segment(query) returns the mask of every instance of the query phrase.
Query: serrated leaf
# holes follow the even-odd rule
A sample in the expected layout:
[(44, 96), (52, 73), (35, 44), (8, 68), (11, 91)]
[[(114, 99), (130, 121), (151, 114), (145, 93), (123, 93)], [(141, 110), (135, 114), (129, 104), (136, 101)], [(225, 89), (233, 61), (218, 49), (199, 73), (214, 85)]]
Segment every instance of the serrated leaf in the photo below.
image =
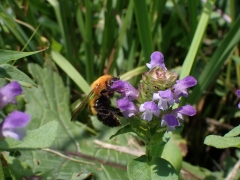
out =
[(10, 157), (9, 152), (4, 151), (6, 152), (3, 152), (2, 154), (4, 158), (7, 162), (7, 166), (5, 166), (9, 169), (11, 176), (11, 178), (15, 180), (22, 179), (23, 176), (28, 177), (33, 174), (33, 173), (29, 167), (28, 169), (28, 164), (26, 163), (21, 161), (13, 156), (11, 156)]
[(8, 79), (12, 81), (17, 81), (22, 85), (28, 87), (37, 86), (26, 74), (14, 67), (8, 64), (3, 64), (1, 65), (0, 66), (0, 78), (4, 78)]
[(29, 56), (33, 54), (35, 54), (45, 50), (47, 49), (43, 49), (39, 51), (29, 52), (25, 52), (13, 51), (0, 49), (0, 65), (8, 62), (12, 60), (16, 60), (24, 57)]
[(129, 163), (127, 168), (128, 172), (129, 179), (132, 180), (162, 180), (166, 179), (166, 180), (170, 179), (172, 180), (176, 179), (177, 180), (178, 178), (177, 174), (174, 168), (169, 162), (164, 159), (160, 158), (158, 158), (153, 162), (155, 163), (150, 164), (147, 162), (147, 158), (145, 155), (138, 158), (134, 159)]
[(240, 148), (240, 137), (225, 137), (214, 135), (210, 135), (206, 137), (204, 141), (204, 144), (211, 146), (213, 146), (217, 148), (224, 148), (235, 147)]
[(21, 141), (15, 140), (10, 138), (6, 138), (5, 140), (0, 142), (0, 148), (3, 149), (24, 149), (22, 148), (30, 149), (43, 148), (51, 146), (51, 144), (55, 141), (57, 133), (58, 123), (57, 121), (52, 121), (48, 123), (38, 128), (38, 129), (27, 131), (27, 136)]
[(225, 133), (224, 137), (232, 137), (240, 135), (240, 125), (234, 128), (226, 134)]
[[(38, 150), (40, 151), (31, 151), (31, 154), (27, 153), (22, 154), (21, 159), (23, 161), (27, 163), (34, 171), (35, 172), (46, 172), (50, 170), (51, 170), (51, 174), (49, 174), (48, 179), (71, 179), (74, 175), (79, 174), (77, 175), (84, 174), (93, 174), (96, 180), (97, 179), (103, 180), (108, 179), (128, 179), (127, 176), (126, 171), (124, 166), (118, 165), (115, 163), (108, 164), (109, 162), (105, 162), (100, 159), (92, 157), (86, 157), (84, 158), (80, 156), (83, 154), (75, 155), (77, 156), (71, 155), (69, 152), (68, 157), (72, 158), (86, 160), (90, 161), (88, 158), (92, 159), (91, 162), (95, 164), (93, 165), (89, 165), (72, 161), (70, 160), (57, 155), (46, 152), (42, 150)], [(96, 162), (93, 161), (96, 160)]]
[[(35, 129), (49, 122), (50, 121), (54, 120), (58, 121), (59, 125), (58, 132), (58, 137), (52, 146), (58, 149), (65, 149), (65, 148), (74, 150), (78, 152), (80, 151), (79, 142), (78, 144), (77, 140), (73, 137), (78, 135), (79, 133), (78, 129), (75, 124), (70, 121), (69, 96), (69, 91), (65, 88), (63, 83), (61, 77), (56, 73), (49, 67), (44, 68), (42, 69), (39, 65), (35, 64), (29, 64), (28, 68), (33, 77), (36, 81), (39, 87), (31, 89), (27, 88), (24, 89), (24, 93), (27, 104), (26, 105), (26, 113), (31, 114), (31, 121), (29, 125), (28, 125), (30, 129)], [(66, 143), (71, 145), (66, 147)]]

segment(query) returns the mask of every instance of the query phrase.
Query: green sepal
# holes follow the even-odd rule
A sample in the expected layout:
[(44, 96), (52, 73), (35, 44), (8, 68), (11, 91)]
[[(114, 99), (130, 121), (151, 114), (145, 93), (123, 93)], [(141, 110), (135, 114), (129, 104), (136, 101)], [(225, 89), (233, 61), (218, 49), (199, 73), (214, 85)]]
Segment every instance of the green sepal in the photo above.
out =
[(147, 122), (148, 124), (148, 122), (136, 117), (133, 117), (129, 118), (129, 120), (132, 130), (140, 137), (146, 142), (148, 142), (149, 141), (151, 136), (149, 130)]

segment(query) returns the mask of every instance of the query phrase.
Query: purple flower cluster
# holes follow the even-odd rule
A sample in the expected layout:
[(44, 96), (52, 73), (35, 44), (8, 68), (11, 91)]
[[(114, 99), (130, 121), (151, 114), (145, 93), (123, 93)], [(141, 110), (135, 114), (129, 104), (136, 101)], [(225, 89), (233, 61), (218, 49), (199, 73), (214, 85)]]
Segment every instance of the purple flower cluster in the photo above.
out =
[(133, 101), (137, 99), (139, 95), (139, 93), (129, 82), (118, 80), (119, 81), (115, 81), (113, 85), (111, 87), (113, 90), (121, 94), (121, 98), (117, 100), (117, 105), (120, 110), (122, 110), (123, 114), (126, 118), (136, 115), (139, 113), (137, 106), (131, 101)]
[[(161, 126), (167, 126), (167, 131), (174, 130), (176, 126), (180, 126), (179, 120), (183, 120), (183, 115), (192, 116), (196, 114), (196, 110), (190, 105), (187, 105), (172, 109), (175, 103), (179, 103), (182, 96), (187, 97), (188, 95), (187, 88), (197, 85), (197, 81), (193, 76), (188, 76), (181, 80), (177, 80), (173, 86), (165, 90), (156, 90), (152, 95), (152, 99), (149, 99), (140, 105), (139, 110), (132, 100), (138, 100), (139, 92), (128, 83), (120, 80), (115, 82), (112, 87), (114, 91), (121, 93), (121, 99), (117, 100), (117, 104), (119, 108), (123, 113), (125, 117), (129, 117), (140, 114), (138, 113), (142, 111), (141, 118), (144, 120), (151, 121), (154, 116), (161, 119)], [(159, 52), (153, 52), (151, 56), (151, 61), (145, 65), (151, 70), (155, 70), (159, 68), (167, 72), (167, 68), (165, 67), (163, 54)], [(150, 82), (149, 86), (154, 83)], [(157, 74), (158, 72), (154, 73)], [(158, 68), (155, 67), (158, 66)]]
[[(26, 135), (24, 127), (30, 122), (30, 115), (24, 113), (19, 111), (12, 111), (0, 124), (0, 136), (3, 137), (10, 137), (19, 140), (24, 139), (22, 138)], [(7, 105), (9, 103), (15, 104), (17, 103), (15, 97), (16, 96), (20, 95), (22, 93), (22, 89), (18, 82), (14, 81), (15, 82), (12, 82), (3, 87), (0, 91), (0, 109), (1, 109)]]

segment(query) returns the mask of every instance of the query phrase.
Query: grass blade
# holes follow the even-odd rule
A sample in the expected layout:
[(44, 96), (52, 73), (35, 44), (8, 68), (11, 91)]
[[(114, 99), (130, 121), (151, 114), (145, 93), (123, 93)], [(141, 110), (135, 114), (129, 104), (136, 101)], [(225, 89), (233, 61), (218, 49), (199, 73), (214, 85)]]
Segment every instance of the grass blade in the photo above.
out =
[(217, 50), (214, 53), (209, 62), (203, 71), (200, 77), (199, 78), (197, 86), (194, 88), (193, 92), (190, 96), (189, 101), (192, 103), (197, 102), (201, 96), (204, 91), (208, 88), (210, 84), (216, 77), (222, 67), (224, 63), (235, 46), (240, 40), (240, 16), (239, 16), (226, 36), (222, 41), (219, 46)]
[(55, 51), (53, 51), (51, 52), (52, 58), (57, 65), (71, 78), (82, 91), (86, 94), (88, 94), (90, 92), (90, 88), (88, 83), (85, 80), (76, 70), (69, 62), (68, 60), (64, 58), (61, 54)]
[(144, 53), (145, 58), (145, 62), (149, 61), (149, 58), (151, 54), (153, 51), (153, 45), (151, 33), (151, 29), (150, 25), (149, 20), (146, 1), (143, 1), (133, 0), (135, 13), (138, 29), (138, 33), (140, 38), (140, 42)]
[(207, 26), (214, 4), (212, 0), (210, 0), (206, 2), (202, 11), (201, 17), (199, 22), (193, 39), (189, 50), (186, 58), (183, 64), (182, 69), (180, 75), (180, 79), (181, 79), (189, 75), (193, 64), (198, 50), (201, 43)]

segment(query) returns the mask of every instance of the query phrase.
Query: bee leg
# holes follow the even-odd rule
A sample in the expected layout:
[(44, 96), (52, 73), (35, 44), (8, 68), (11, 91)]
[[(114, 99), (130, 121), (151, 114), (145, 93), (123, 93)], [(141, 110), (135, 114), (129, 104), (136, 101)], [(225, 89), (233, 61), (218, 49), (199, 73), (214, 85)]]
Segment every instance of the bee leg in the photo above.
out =
[(113, 97), (114, 92), (107, 89), (104, 89), (100, 92), (101, 96), (108, 98)]

